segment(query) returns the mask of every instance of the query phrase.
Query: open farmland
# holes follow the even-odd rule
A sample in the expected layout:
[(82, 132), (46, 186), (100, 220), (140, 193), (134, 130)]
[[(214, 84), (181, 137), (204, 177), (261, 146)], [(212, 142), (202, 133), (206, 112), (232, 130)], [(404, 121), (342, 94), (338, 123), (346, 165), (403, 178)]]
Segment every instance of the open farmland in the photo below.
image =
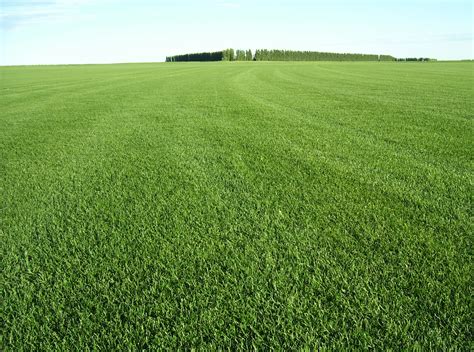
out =
[(65, 66), (0, 67), (0, 130), (1, 350), (190, 348), (293, 349), (306, 347), (399, 349), (421, 347), (425, 349), (472, 348), (472, 237), (473, 63), (345, 63), (223, 62)]

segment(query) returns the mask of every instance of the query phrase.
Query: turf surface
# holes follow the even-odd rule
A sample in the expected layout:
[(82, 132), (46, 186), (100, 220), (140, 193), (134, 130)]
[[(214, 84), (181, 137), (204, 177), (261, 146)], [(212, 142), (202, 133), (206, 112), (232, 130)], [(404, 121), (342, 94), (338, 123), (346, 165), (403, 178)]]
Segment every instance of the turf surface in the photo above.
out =
[(472, 201), (473, 63), (247, 63), (144, 64), (0, 68), (1, 264), (1, 350), (179, 348), (286, 349), (313, 348), (396, 349), (411, 348), (468, 350), (473, 348), (472, 309)]

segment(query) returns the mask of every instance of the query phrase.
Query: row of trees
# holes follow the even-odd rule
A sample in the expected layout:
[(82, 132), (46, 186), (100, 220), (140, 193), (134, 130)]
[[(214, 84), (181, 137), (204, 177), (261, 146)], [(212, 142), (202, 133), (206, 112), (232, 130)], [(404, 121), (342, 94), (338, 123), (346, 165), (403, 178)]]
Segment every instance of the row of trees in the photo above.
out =
[(243, 51), (245, 50), (237, 50), (236, 53), (235, 60), (238, 61), (253, 61), (254, 58), (251, 50)]
[(302, 51), (280, 50), (271, 50), (261, 49), (256, 51), (255, 56), (255, 61), (395, 61), (394, 57), (387, 55), (352, 54), (342, 53), (317, 52), (313, 51)]
[(226, 61), (234, 61), (235, 55), (234, 49), (230, 48), (232, 49), (227, 49), (223, 50), (223, 60)]
[(435, 59), (427, 58), (399, 58), (395, 60), (404, 62), (406, 61), (410, 62), (419, 61), (423, 62), (430, 61), (436, 61)]
[(199, 61), (250, 61), (254, 60), (254, 58), (251, 50), (244, 51), (244, 50), (224, 49), (226, 50), (215, 52), (209, 52), (186, 54), (182, 55), (178, 55), (166, 57), (166, 62), (176, 62)]
[(219, 51), (217, 52), (210, 52), (196, 53), (180, 55), (166, 57), (166, 62), (176, 62), (199, 61), (222, 61), (223, 59), (223, 51)]
[(395, 57), (388, 55), (379, 55), (379, 61), (395, 61), (396, 59)]
[(249, 50), (243, 50), (225, 49), (226, 50), (215, 52), (209, 52), (170, 56), (166, 58), (166, 62), (195, 61), (434, 61), (433, 59), (425, 58), (404, 58), (398, 59), (389, 55), (352, 54), (344, 53), (332, 53), (326, 52), (304, 51), (278, 50), (272, 50), (262, 49), (256, 50), (255, 55)]

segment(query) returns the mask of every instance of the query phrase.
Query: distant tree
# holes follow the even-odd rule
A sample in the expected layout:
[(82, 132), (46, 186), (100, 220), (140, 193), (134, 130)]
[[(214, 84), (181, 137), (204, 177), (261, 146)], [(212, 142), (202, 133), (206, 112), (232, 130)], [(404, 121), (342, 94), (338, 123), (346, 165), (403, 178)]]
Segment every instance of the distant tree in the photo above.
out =
[(223, 49), (223, 60), (226, 61), (230, 61), (229, 56), (229, 49), (225, 49), (224, 51)]
[(246, 61), (252, 61), (253, 59), (252, 51), (250, 50), (251, 49), (247, 50), (245, 55), (246, 57)]
[(225, 49), (223, 52), (223, 60), (226, 61), (234, 61), (235, 57), (234, 49), (230, 48), (231, 49)]
[(237, 61), (245, 61), (246, 59), (246, 54), (244, 50), (236, 50), (236, 54), (235, 59)]

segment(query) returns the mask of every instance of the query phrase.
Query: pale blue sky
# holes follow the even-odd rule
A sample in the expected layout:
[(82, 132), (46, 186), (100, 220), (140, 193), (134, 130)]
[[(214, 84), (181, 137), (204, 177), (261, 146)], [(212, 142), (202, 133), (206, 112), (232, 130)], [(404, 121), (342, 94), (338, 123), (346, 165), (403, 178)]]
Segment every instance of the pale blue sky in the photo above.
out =
[(33, 64), (138, 62), (153, 61), (163, 61), (166, 56), (180, 53), (218, 50), (229, 47), (245, 49), (264, 48), (383, 54), (389, 54), (399, 57), (432, 57), (440, 59), (452, 59), (473, 58), (473, 8), (470, 0), (363, 0), (359, 1), (339, 0), (208, 0), (195, 1), (179, 0), (0, 0), (0, 65)]

